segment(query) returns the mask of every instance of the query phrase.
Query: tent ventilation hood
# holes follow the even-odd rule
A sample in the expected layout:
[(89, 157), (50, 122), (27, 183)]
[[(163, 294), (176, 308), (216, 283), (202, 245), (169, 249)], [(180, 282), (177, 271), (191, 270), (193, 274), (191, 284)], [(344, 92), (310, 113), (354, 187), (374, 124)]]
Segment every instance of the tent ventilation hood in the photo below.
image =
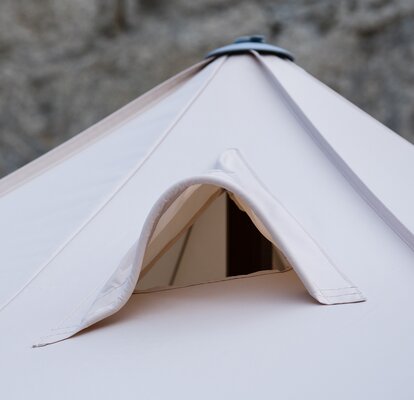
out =
[(294, 57), (292, 53), (282, 48), (269, 44), (265, 42), (265, 37), (261, 35), (254, 35), (252, 36), (243, 36), (236, 39), (232, 44), (221, 47), (214, 50), (208, 53), (204, 58), (219, 57), (225, 55), (239, 54), (248, 52), (254, 50), (261, 54), (270, 54), (275, 55), (283, 59), (294, 61)]

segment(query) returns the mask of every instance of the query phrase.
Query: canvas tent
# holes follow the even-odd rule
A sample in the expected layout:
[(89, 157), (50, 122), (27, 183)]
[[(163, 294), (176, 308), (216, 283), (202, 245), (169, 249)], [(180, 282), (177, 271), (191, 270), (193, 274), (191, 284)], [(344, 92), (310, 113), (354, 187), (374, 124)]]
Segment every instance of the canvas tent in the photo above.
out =
[[(412, 398), (414, 371), (414, 325), (412, 288), (414, 283), (414, 151), (414, 147), (299, 68), (287, 53), (252, 39), (217, 53), (176, 76), (59, 147), (0, 181), (0, 304), (2, 397), (9, 398), (90, 398), (121, 398), (134, 394), (148, 398), (275, 398), (276, 393), (282, 398), (388, 398), (398, 390), (398, 398)], [(165, 271), (162, 257), (174, 249), (214, 202), (225, 193), (247, 214), (259, 232), (272, 243), (287, 272), (267, 271), (244, 278), (166, 291), (135, 294), (141, 270)], [(214, 270), (219, 251), (206, 248), (201, 271)], [(217, 227), (208, 230), (208, 220), (197, 242), (210, 244), (222, 234)]]

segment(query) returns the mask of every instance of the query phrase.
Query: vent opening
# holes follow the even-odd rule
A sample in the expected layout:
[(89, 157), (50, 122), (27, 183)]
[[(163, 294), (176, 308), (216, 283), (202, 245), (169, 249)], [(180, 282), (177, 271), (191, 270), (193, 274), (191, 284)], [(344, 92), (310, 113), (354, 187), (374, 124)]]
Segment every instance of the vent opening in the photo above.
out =
[(258, 221), (252, 222), (244, 205), (234, 195), (219, 187), (212, 185), (193, 185), (185, 190), (170, 206), (160, 218), (147, 247), (141, 272), (135, 292), (157, 288), (178, 287), (220, 280), (235, 276), (249, 274), (265, 270), (276, 270), (282, 272), (290, 269), (289, 263), (280, 251), (262, 234), (264, 227), (257, 228)]

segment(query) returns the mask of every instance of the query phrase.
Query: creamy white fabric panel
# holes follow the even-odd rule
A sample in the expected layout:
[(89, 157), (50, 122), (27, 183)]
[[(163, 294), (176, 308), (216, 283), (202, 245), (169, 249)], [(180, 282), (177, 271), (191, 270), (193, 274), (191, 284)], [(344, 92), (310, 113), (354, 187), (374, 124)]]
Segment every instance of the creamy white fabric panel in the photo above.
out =
[(211, 74), (211, 64), (198, 74), (182, 85), (152, 108), (126, 122), (115, 131), (70, 158), (46, 171), (0, 199), (0, 240), (2, 244), (0, 255), (0, 307), (21, 289), (36, 273), (82, 225), (111, 194), (133, 168), (137, 166), (146, 155), (153, 144), (164, 132), (172, 121)]

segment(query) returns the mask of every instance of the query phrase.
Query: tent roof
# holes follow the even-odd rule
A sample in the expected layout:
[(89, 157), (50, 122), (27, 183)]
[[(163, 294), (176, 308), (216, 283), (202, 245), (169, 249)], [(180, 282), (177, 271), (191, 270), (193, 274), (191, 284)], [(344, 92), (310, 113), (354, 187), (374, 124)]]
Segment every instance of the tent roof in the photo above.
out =
[[(106, 399), (142, 396), (149, 399), (171, 398), (228, 399), (274, 398), (278, 396), (291, 399), (316, 398), (346, 400), (350, 398), (409, 398), (413, 395), (412, 382), (414, 368), (413, 325), (410, 310), (413, 276), (408, 269), (397, 277), (392, 268), (381, 268), (368, 286), (369, 301), (353, 305), (327, 307), (314, 304), (293, 272), (279, 274), (260, 274), (254, 277), (134, 296), (120, 312), (72, 339), (38, 349), (32, 349), (24, 345), (31, 335), (11, 325), (10, 333), (20, 345), (2, 342), (0, 346), (2, 357), (2, 394), (9, 399), (34, 398), (99, 398)], [(388, 290), (398, 282), (400, 290), (390, 295)]]
[[(0, 323), (8, 328), (1, 333), (2, 373), (11, 384), (7, 398), (16, 398), (30, 388), (30, 393), (51, 393), (66, 386), (75, 370), (79, 377), (89, 375), (70, 389), (86, 397), (93, 388), (105, 398), (116, 389), (150, 393), (183, 388), (178, 372), (193, 378), (189, 390), (207, 382), (203, 375), (213, 365), (218, 369), (213, 373), (224, 393), (229, 391), (222, 374), (234, 367), (241, 375), (240, 398), (251, 398), (253, 388), (263, 387), (263, 393), (290, 393), (292, 398), (303, 398), (305, 393), (316, 393), (319, 373), (328, 377), (323, 393), (336, 391), (336, 398), (350, 397), (354, 389), (343, 384), (345, 376), (379, 398), (397, 385), (406, 392), (411, 390), (414, 322), (410, 306), (413, 279), (414, 215), (411, 210), (414, 203), (414, 151), (411, 145), (306, 73), (290, 61), (252, 53), (219, 58), (194, 66), (38, 160), (0, 181), (0, 266)], [(235, 194), (254, 220), (286, 255), (302, 283), (294, 273), (255, 277), (247, 280), (145, 296), (161, 307), (139, 302), (144, 295), (135, 296), (114, 320), (66, 342), (34, 351), (30, 345), (43, 345), (62, 340), (123, 308), (134, 290), (147, 244), (160, 217), (188, 187), (201, 184), (217, 185)], [(222, 285), (228, 285), (233, 317), (221, 312), (223, 305), (208, 300), (217, 297)], [(187, 300), (188, 292), (203, 298), (177, 310), (161, 306), (165, 297)], [(100, 379), (103, 353), (113, 360), (109, 371), (129, 370), (106, 381)], [(329, 304), (369, 301), (324, 308), (304, 295), (305, 289), (319, 302)], [(249, 289), (262, 293), (245, 312)], [(171, 376), (162, 365), (163, 378), (155, 370), (168, 358)], [(197, 328), (192, 319), (201, 307), (203, 318), (195, 320), (208, 330)], [(388, 377), (376, 394), (373, 378)], [(17, 387), (16, 379), (24, 375), (28, 385)], [(137, 365), (144, 383), (136, 386)], [(255, 362), (262, 373), (252, 373)], [(385, 354), (387, 362), (381, 363), (379, 357)], [(154, 384), (164, 378), (167, 385)], [(274, 293), (266, 289), (274, 284)], [(276, 385), (274, 377), (283, 377)]]

